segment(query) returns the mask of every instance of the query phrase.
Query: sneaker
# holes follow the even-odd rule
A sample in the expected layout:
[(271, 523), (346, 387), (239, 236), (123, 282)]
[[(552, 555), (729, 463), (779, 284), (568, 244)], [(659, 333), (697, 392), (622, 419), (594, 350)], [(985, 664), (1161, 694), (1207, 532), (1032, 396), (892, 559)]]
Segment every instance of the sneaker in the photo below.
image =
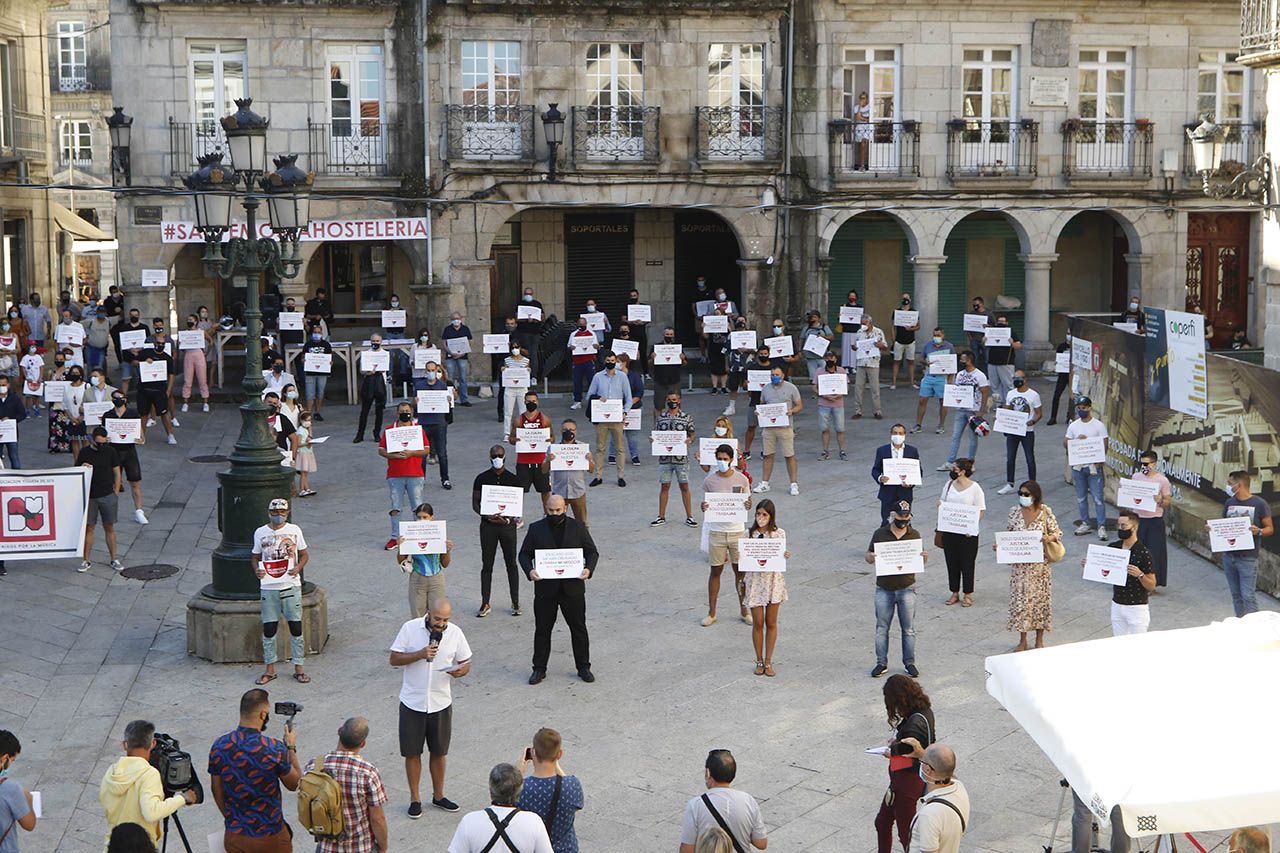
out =
[[(447, 812), (456, 812), (460, 810), (458, 805), (445, 797), (442, 797), (438, 799), (432, 798), (432, 805)], [(465, 403), (462, 405), (469, 405)]]
[(147, 518), (142, 509), (136, 509), (134, 515), (135, 521), (141, 525), (145, 525), (149, 523)]
[(620, 487), (627, 487), (626, 479), (619, 477), (617, 480), (617, 485)]
[(429, 465), (439, 465), (438, 458), (435, 454), (430, 454), (427, 461)]
[(789, 492), (791, 496), (797, 496), (801, 493), (798, 484), (799, 483), (792, 482), (790, 485)]
[(1014, 487), (1012, 483), (1007, 483), (1003, 486), (997, 490), (997, 494), (1001, 495), (1005, 495), (1010, 493), (1014, 491)]
[(637, 455), (631, 457), (631, 463), (636, 466), (641, 466), (641, 458)]
[(82, 573), (86, 572), (90, 570), (92, 563), (88, 560), (84, 560), (81, 564), (77, 571), (77, 572)]
[(752, 457), (751, 451), (744, 451), (741, 458), (745, 461), (750, 461)]
[(616, 464), (616, 457), (612, 455), (610, 455), (607, 459), (607, 464)]
[(415, 801), (410, 803), (407, 814), (410, 819), (420, 819), (422, 815), (422, 807), (421, 802)]
[(650, 522), (650, 527), (656, 527), (661, 526), (666, 524), (666, 520), (663, 516), (659, 516)]
[(114, 559), (110, 561), (110, 566), (112, 570), (118, 573), (123, 571), (125, 567), (122, 562), (118, 559)]
[(514, 617), (522, 616), (522, 610), (519, 604), (517, 603), (512, 605), (510, 612), (510, 615)]
[(823, 450), (818, 456), (818, 460), (823, 461), (828, 460), (830, 455), (828, 450)]
[(736, 414), (736, 407), (735, 402), (730, 402), (728, 406), (722, 411), (722, 416), (732, 416)]
[(848, 457), (847, 452), (842, 450), (838, 453), (840, 461), (847, 461)]
[(174, 416), (171, 420), (171, 425), (176, 428), (176, 427), (180, 427), (180, 421)]
[(1107, 541), (1107, 535), (1105, 525), (1105, 523), (1101, 523), (1098, 527), (1097, 531), (1098, 539), (1101, 541)]
[(575, 402), (569, 407), (573, 410), (581, 410), (582, 406), (581, 402)]
[(761, 481), (753, 490), (756, 494), (762, 493), (769, 492), (771, 487), (768, 481)]
[(691, 517), (687, 517), (684, 523), (686, 527), (694, 528), (698, 528), (698, 523)]
[(704, 627), (708, 627), (716, 623), (717, 619), (716, 617), (711, 615), (707, 615), (702, 619), (700, 624)]
[(484, 603), (481, 607), (476, 614), (476, 618), (485, 618), (491, 613), (491, 607), (488, 603)]
[(884, 416), (882, 412), (876, 411), (873, 416), (877, 420), (882, 420)]
[(1073, 532), (1076, 536), (1086, 535), (1092, 532), (1092, 528), (1089, 524), (1082, 522), (1076, 526)]
[(390, 551), (396, 549), (398, 546), (397, 538), (393, 537), (388, 539), (384, 546), (384, 550)]
[(189, 406), (188, 404), (184, 402), (181, 407), (180, 411), (183, 413), (187, 413), (189, 410)]
[(939, 435), (943, 434), (944, 430), (944, 427), (940, 426), (935, 430), (935, 434)]
[(888, 668), (886, 665), (881, 664), (877, 664), (872, 670), (870, 674), (872, 678), (878, 678), (882, 676), (887, 672)]
[(896, 384), (892, 384), (889, 386), (889, 390), (897, 390), (897, 388)]
[(448, 480), (442, 480), (441, 485), (442, 489), (447, 490), (451, 490), (452, 488), (451, 482)]
[(167, 445), (177, 445), (178, 443), (173, 435), (169, 435), (167, 438)]
[(601, 485), (603, 481), (600, 477), (595, 477), (588, 483), (589, 487), (593, 487)]
[(951, 468), (951, 463), (945, 463), (938, 466), (934, 471), (941, 472), (948, 472)]
[(919, 678), (919, 671), (917, 667), (913, 664), (906, 664), (904, 668), (906, 672), (910, 677), (915, 678)]
[[(323, 416), (320, 412), (315, 412), (312, 416), (314, 421), (323, 421), (325, 420)], [(207, 404), (206, 405), (205, 411), (208, 411)]]
[(156, 422), (154, 418), (148, 417), (146, 424), (146, 429), (154, 426)]
[(922, 432), (922, 425), (917, 423), (914, 426), (911, 431), (911, 434), (914, 434)]
[[(210, 405), (206, 402), (202, 404), (202, 412), (207, 413), (210, 411)], [(317, 412), (312, 416), (316, 420), (324, 420)]]

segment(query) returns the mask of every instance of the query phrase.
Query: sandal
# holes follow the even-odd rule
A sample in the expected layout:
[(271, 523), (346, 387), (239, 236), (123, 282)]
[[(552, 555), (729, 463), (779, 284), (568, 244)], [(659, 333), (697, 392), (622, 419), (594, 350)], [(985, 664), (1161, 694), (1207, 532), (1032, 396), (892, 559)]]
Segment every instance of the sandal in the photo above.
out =
[(774, 677), (776, 674), (773, 668), (771, 663), (765, 663), (764, 668), (764, 674), (768, 677)]
[(766, 670), (766, 666), (762, 660), (757, 660), (756, 663), (754, 673), (757, 677), (765, 674)]
[(967, 608), (973, 606), (973, 601), (971, 595), (965, 594), (961, 603), (962, 606)]
[(255, 684), (261, 686), (269, 683), (279, 676), (275, 673), (264, 673), (255, 680)]
[(959, 602), (960, 598), (958, 593), (954, 593), (946, 600), (945, 604), (949, 606), (953, 605)]
[(311, 679), (309, 675), (303, 672), (295, 672), (293, 675), (293, 679), (300, 684), (306, 684), (311, 682)]

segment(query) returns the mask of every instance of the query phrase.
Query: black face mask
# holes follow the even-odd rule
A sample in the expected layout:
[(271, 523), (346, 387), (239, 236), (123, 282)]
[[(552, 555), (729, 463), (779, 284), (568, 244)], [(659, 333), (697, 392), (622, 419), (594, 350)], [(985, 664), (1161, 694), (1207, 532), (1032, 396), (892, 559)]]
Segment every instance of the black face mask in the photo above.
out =
[(106, 442), (97, 442), (96, 439), (93, 443), (94, 450), (101, 450), (106, 444)]
[(574, 443), (576, 437), (576, 433), (567, 430), (562, 432), (562, 443)]
[(623, 330), (619, 333), (618, 337), (622, 339), (629, 339), (629, 330)]
[(899, 529), (906, 529), (909, 525), (909, 520), (893, 519), (893, 526)]
[(674, 401), (668, 400), (666, 404), (669, 410), (677, 410), (680, 405), (678, 401)]
[(268, 724), (270, 715), (265, 713), (261, 726), (261, 731), (266, 731)]
[(959, 471), (953, 469), (949, 472), (949, 476), (951, 480), (956, 480), (960, 475)]
[(65, 365), (65, 360), (61, 359), (57, 359), (59, 360), (55, 360), (55, 365), (60, 367)]
[(617, 366), (617, 362), (605, 362), (605, 366), (607, 370), (614, 370)]
[(190, 320), (186, 323), (189, 329), (194, 329), (196, 325), (196, 321)]
[(1022, 388), (1025, 384), (1025, 379), (1018, 377), (1014, 377), (1013, 381), (1013, 385), (1017, 388)]
[(413, 416), (411, 412), (399, 412), (398, 417), (399, 421), (407, 423), (411, 421)]
[(827, 368), (834, 368), (836, 365), (836, 361), (833, 359), (825, 361)]
[(669, 344), (674, 342), (674, 336), (664, 336), (664, 342)]
[(1128, 540), (1134, 533), (1134, 529), (1123, 529), (1117, 528), (1117, 533), (1120, 540), (1123, 541)]
[(131, 325), (140, 325), (140, 319), (137, 317), (129, 317), (129, 321)]
[(552, 526), (559, 526), (565, 523), (566, 517), (562, 512), (561, 514), (548, 515), (547, 518), (549, 522)]
[(535, 401), (526, 401), (525, 404), (526, 411), (531, 412), (536, 411), (538, 407), (538, 403)]
[(126, 404), (126, 400), (123, 398), (113, 398), (112, 403), (115, 408), (123, 408)]

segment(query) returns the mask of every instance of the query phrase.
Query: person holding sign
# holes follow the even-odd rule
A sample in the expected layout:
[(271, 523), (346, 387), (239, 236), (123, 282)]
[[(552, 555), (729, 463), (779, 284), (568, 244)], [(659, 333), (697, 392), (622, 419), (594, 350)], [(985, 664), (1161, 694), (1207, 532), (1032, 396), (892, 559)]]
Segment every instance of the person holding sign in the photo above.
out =
[(15, 392), (20, 388), (27, 415), (34, 415), (40, 412), (43, 399), (43, 390), (44, 360), (37, 352), (35, 345), (31, 344), (19, 363), (20, 372), (12, 375), (0, 372), (0, 374), (12, 379)]
[(165, 334), (161, 331), (155, 335), (153, 345), (139, 353), (136, 366), (139, 377), (137, 396), (137, 407), (142, 417), (147, 418), (147, 423), (154, 423), (155, 418), (160, 419), (167, 437), (167, 444), (177, 445), (168, 404), (168, 397), (172, 390), (173, 375), (171, 358), (166, 349)]
[[(639, 398), (634, 398), (630, 382), (627, 376), (618, 370), (617, 357), (611, 351), (605, 355), (604, 371), (593, 376), (587, 392), (588, 401), (621, 401), (624, 411), (637, 403)], [(624, 452), (624, 430), (622, 421), (596, 422), (596, 441), (595, 460), (598, 473), (589, 485), (598, 486), (603, 482), (599, 474), (603, 472), (606, 448), (612, 436), (616, 448), (617, 486), (626, 487), (625, 473), (626, 459)]]
[[(141, 484), (142, 477), (141, 468), (136, 446), (145, 443), (145, 430), (140, 430), (136, 443), (112, 443), (113, 447), (120, 459), (125, 478), (129, 483), (135, 507), (135, 521), (142, 526), (149, 523), (143, 509), (143, 494)], [(127, 398), (123, 391), (113, 390), (111, 398), (112, 410), (104, 414), (103, 418), (111, 418), (119, 420), (131, 420), (141, 422), (139, 412), (127, 407)]]
[[(838, 366), (836, 353), (828, 350), (824, 358), (824, 367), (815, 373), (811, 371), (814, 383), (814, 392), (816, 396), (822, 447), (819, 459), (824, 461), (829, 459), (829, 445), (831, 432), (835, 432), (838, 448), (838, 453), (840, 461), (847, 461), (848, 457), (845, 448), (845, 425), (843, 421), (845, 394), (822, 394), (823, 376), (847, 375), (845, 369)], [(847, 378), (844, 384), (847, 391)]]
[[(1055, 370), (1056, 380), (1053, 394), (1051, 412), (1047, 425), (1055, 425), (1057, 422), (1060, 399), (1069, 386), (1071, 377), (1071, 337), (1068, 333), (1065, 341), (1058, 344), (1055, 350)], [(1068, 406), (1068, 420), (1072, 418)]]
[(707, 331), (708, 319), (704, 318), (704, 335), (711, 382), (711, 395), (728, 394), (728, 380), (727, 349), (729, 341), (729, 321), (725, 308), (718, 307), (707, 317), (725, 318), (717, 321), (724, 324), (724, 331)]
[[(442, 571), (450, 565), (454, 542), (446, 540), (444, 553), (404, 553), (405, 536), (398, 536), (396, 558), (397, 564), (406, 570), (409, 576), (408, 595), (411, 619), (423, 619), (434, 605), (445, 597), (445, 581)], [(424, 502), (414, 507), (416, 521), (429, 522), (434, 521), (434, 511), (432, 505)]]
[[(772, 677), (776, 675), (772, 665), (772, 658), (777, 639), (777, 619), (780, 605), (788, 599), (784, 572), (745, 571), (745, 604), (752, 612), (752, 640), (756, 656), (755, 675)], [(747, 532), (747, 539), (786, 539), (785, 530), (777, 526), (775, 506), (771, 500), (765, 498), (756, 506), (754, 523)], [(790, 559), (790, 551), (784, 551), (783, 559)]]
[[(384, 547), (387, 551), (395, 549), (399, 540), (401, 511), (421, 504), (425, 472), (423, 459), (429, 454), (429, 444), (425, 428), (418, 423), (414, 416), (414, 405), (407, 401), (397, 404), (397, 420), (383, 428), (379, 441), (379, 455), (387, 461), (386, 479), (390, 494), (390, 515), (391, 535)], [(388, 431), (394, 431), (394, 444), (388, 441)]]
[[(1104, 478), (1102, 458), (1072, 463), (1072, 477), (1077, 497), (1079, 519), (1073, 535), (1086, 535), (1095, 530), (1093, 517), (1097, 517), (1096, 528), (1098, 539), (1106, 542), (1106, 510), (1103, 498)], [(1092, 416), (1092, 400), (1085, 395), (1076, 400), (1076, 419), (1069, 424), (1062, 445), (1070, 451), (1069, 443), (1076, 440), (1091, 438), (1101, 440), (1104, 453), (1108, 449), (1109, 441), (1107, 428), (1102, 422)], [(1089, 501), (1091, 496), (1094, 504), (1094, 516), (1090, 514)]]
[[(652, 528), (666, 524), (665, 514), (671, 482), (674, 478), (678, 485), (686, 514), (686, 527), (698, 527), (692, 516), (688, 456), (688, 453), (658, 456), (660, 488), (657, 517), (649, 523)], [(678, 389), (667, 394), (665, 412), (655, 421), (655, 430), (669, 432), (684, 432), (686, 437), (684, 444), (685, 449), (696, 440), (692, 417), (681, 410), (682, 396)]]
[(919, 450), (914, 446), (907, 444), (905, 424), (897, 423), (891, 427), (888, 443), (877, 448), (871, 474), (878, 487), (878, 498), (880, 502), (880, 526), (888, 525), (892, 507), (904, 501), (911, 504), (918, 475), (913, 481), (908, 474), (895, 471), (886, 471), (886, 468), (902, 468), (901, 460), (916, 460), (915, 469), (919, 472)]
[[(443, 412), (420, 412), (420, 421), (426, 429), (432, 454), (438, 467), (443, 490), (451, 490), (447, 444), (448, 422), (451, 416)], [(444, 378), (440, 367), (435, 361), (427, 362), (424, 379), (415, 381), (415, 388), (419, 391), (450, 392), (450, 386)], [(432, 456), (427, 461), (431, 463)]]
[[(830, 344), (834, 339), (834, 332), (823, 320), (820, 311), (810, 311), (806, 316), (806, 325), (801, 334), (802, 351), (810, 378), (815, 377), (823, 368), (825, 357), (829, 352), (833, 356), (837, 354), (830, 349)], [(810, 342), (814, 337), (828, 342), (827, 348), (821, 354), (810, 348)]]
[(70, 452), (68, 433), (70, 427), (70, 420), (63, 401), (68, 380), (67, 354), (55, 350), (54, 367), (50, 369), (43, 385), (45, 400), (48, 404), (48, 450), (52, 453)]
[[(995, 332), (989, 331), (982, 339), (987, 355), (988, 372), (993, 396), (998, 402), (1003, 401), (1012, 388), (1016, 351), (1022, 348), (1022, 344), (1016, 333), (1010, 329), (1007, 315), (997, 313), (994, 327)], [(1008, 343), (1004, 340), (1007, 335)]]
[[(985, 371), (987, 363), (987, 351), (984, 345), (985, 331), (978, 331), (966, 330), (968, 347), (975, 355), (974, 363), (980, 370)], [(972, 300), (969, 314), (978, 315), (985, 319), (988, 315), (988, 311), (985, 306), (985, 300), (980, 296), (975, 296)]]
[[(630, 404), (624, 407), (624, 414), (638, 418), (642, 417), (642, 401), (644, 393), (644, 380), (638, 369), (633, 369), (630, 357), (625, 353), (616, 353), (619, 370), (630, 384)], [(625, 419), (623, 431), (626, 438), (627, 448), (632, 464), (638, 467), (641, 463), (638, 442), (639, 429), (626, 429)], [(616, 455), (622, 453), (622, 447), (615, 445), (612, 433), (608, 443), (609, 462), (614, 462)]]
[[(518, 439), (522, 430), (539, 430), (545, 438), (544, 449), (549, 444), (552, 425), (550, 418), (539, 409), (539, 399), (536, 390), (530, 389), (524, 393), (524, 411), (519, 413), (512, 422), (507, 441), (517, 447), (516, 472), (520, 487), (527, 492), (531, 487), (540, 495), (544, 511), (550, 496), (551, 488), (546, 466), (547, 450), (521, 452)], [(510, 396), (516, 396), (513, 390)]]
[(1250, 492), (1251, 478), (1247, 471), (1237, 470), (1228, 474), (1227, 489), (1229, 496), (1224, 505), (1222, 518), (1248, 518), (1249, 530), (1255, 538), (1255, 547), (1244, 550), (1233, 550), (1221, 552), (1224, 573), (1232, 600), (1235, 616), (1240, 617), (1257, 611), (1256, 592), (1258, 555), (1257, 538), (1274, 535), (1274, 527), (1271, 508), (1268, 502)]
[(521, 298), (514, 311), (517, 323), (516, 339), (528, 354), (532, 362), (535, 373), (539, 362), (539, 343), (544, 327), (544, 315), (542, 303), (535, 298), (533, 288), (526, 287)]
[[(745, 531), (745, 524), (741, 521), (704, 521), (707, 531), (708, 552), (710, 564), (708, 587), (709, 611), (701, 622), (703, 627), (709, 627), (717, 621), (716, 611), (722, 571), (726, 562), (731, 563), (740, 605), (740, 614), (743, 621), (752, 624), (752, 616), (745, 603), (745, 590), (742, 576), (738, 569), (739, 557), (737, 542)], [(729, 493), (742, 495), (744, 508), (751, 509), (750, 482), (744, 474), (733, 467), (734, 449), (725, 443), (715, 450), (716, 469), (704, 479), (704, 493)], [(710, 504), (704, 500), (700, 507), (705, 516)]]
[(586, 473), (595, 473), (595, 466), (588, 444), (577, 439), (577, 422), (571, 419), (567, 419), (562, 422), (561, 445), (572, 445), (583, 448), (583, 458), (581, 466), (577, 468), (564, 468), (555, 466), (556, 453), (554, 449), (549, 449), (543, 464), (543, 470), (550, 473), (552, 493), (563, 498), (572, 510), (574, 519), (588, 525), (588, 513), (586, 501), (587, 489)]
[(88, 441), (83, 406), (88, 387), (84, 381), (84, 368), (78, 364), (68, 368), (67, 376), (69, 383), (63, 397), (63, 404), (69, 419), (68, 436), (73, 457), (78, 455)]
[(1158, 490), (1149, 508), (1134, 508), (1139, 518), (1138, 538), (1151, 554), (1157, 586), (1166, 586), (1168, 577), (1167, 537), (1163, 511), (1172, 504), (1172, 487), (1168, 478), (1157, 470), (1158, 454), (1150, 448), (1141, 453), (1139, 459), (1139, 470), (1133, 473), (1132, 479), (1140, 482), (1154, 484)]
[(945, 330), (940, 326), (934, 328), (931, 340), (926, 342), (922, 350), (921, 366), (924, 373), (919, 386), (920, 387), (916, 421), (912, 433), (921, 432), (924, 418), (927, 411), (928, 400), (935, 397), (938, 401), (939, 418), (935, 434), (942, 435), (946, 417), (946, 408), (943, 403), (947, 381), (947, 373), (934, 373), (934, 364), (940, 358), (956, 356), (956, 350), (953, 344), (945, 340)]
[[(960, 602), (964, 608), (972, 606), (972, 594), (974, 590), (975, 568), (979, 537), (976, 523), (968, 532), (936, 531), (934, 545), (943, 549), (948, 571), (950, 595), (945, 604), (949, 606)], [(979, 524), (985, 511), (985, 495), (980, 485), (971, 479), (974, 468), (973, 459), (959, 458), (952, 463), (949, 471), (950, 481), (944, 488), (938, 506), (948, 503), (960, 504), (978, 512), (977, 520)]]
[(585, 316), (579, 316), (576, 327), (569, 337), (567, 346), (571, 353), (573, 393), (574, 402), (570, 409), (581, 409), (583, 392), (593, 379), (595, 372), (596, 353), (599, 345), (595, 333), (588, 328)]
[(881, 352), (888, 350), (883, 331), (875, 326), (871, 314), (863, 313), (861, 327), (854, 339), (854, 353), (856, 364), (853, 419), (861, 419), (865, 388), (870, 385), (874, 417), (882, 420), (879, 373)]
[(193, 384), (197, 384), (203, 403), (202, 411), (209, 412), (209, 395), (206, 351), (212, 344), (212, 334), (210, 330), (202, 331), (197, 328), (200, 321), (198, 315), (190, 314), (187, 318), (187, 330), (179, 335), (199, 336), (200, 347), (184, 349), (182, 353), (184, 382), (183, 387), (181, 412), (186, 413), (189, 409), (189, 399), (191, 395)]
[(794, 447), (794, 417), (803, 410), (803, 401), (797, 388), (784, 378), (782, 367), (774, 367), (771, 372), (770, 384), (762, 389), (760, 400), (762, 405), (784, 405), (788, 422), (784, 425), (774, 426), (761, 425), (764, 431), (763, 446), (763, 473), (761, 482), (755, 487), (754, 492), (762, 493), (770, 491), (770, 481), (776, 453), (780, 450), (784, 458), (790, 481), (790, 495), (799, 495), (798, 468)]
[[(1010, 597), (1008, 630), (1020, 632), (1019, 644), (1011, 651), (1017, 652), (1027, 650), (1028, 632), (1035, 631), (1035, 648), (1044, 648), (1044, 633), (1052, 629), (1052, 565), (1046, 558), (1034, 563), (1013, 563), (1010, 568)], [(1051, 508), (1043, 502), (1042, 488), (1036, 481), (1026, 481), (1019, 486), (1019, 504), (1009, 511), (1007, 527), (1008, 532), (1041, 531), (1043, 544), (1061, 543), (1062, 531)], [(995, 551), (997, 546), (993, 543), (991, 550)]]
[[(636, 341), (638, 345), (637, 364), (642, 376), (647, 376), (649, 368), (648, 363), (648, 327), (650, 320), (638, 315), (633, 320), (633, 313), (639, 315), (641, 311), (633, 312), (628, 306), (626, 316), (620, 319), (626, 320), (631, 330), (631, 339)], [(629, 292), (627, 306), (641, 305), (639, 291), (634, 288)]]
[[(331, 343), (327, 340), (319, 323), (313, 323), (309, 328), (303, 354), (304, 387), (308, 409), (316, 421), (324, 421), (322, 411), (327, 381), (332, 372), (333, 349)], [(322, 368), (326, 362), (329, 368), (327, 372)]]
[(499, 486), (520, 488), (519, 478), (505, 467), (505, 449), (500, 443), (489, 448), (490, 467), (476, 477), (473, 484), (472, 501), (473, 511), (480, 516), (480, 529), (479, 534), (482, 560), (481, 575), (481, 587), (482, 605), (476, 614), (477, 618), (487, 617), (491, 611), (490, 600), (493, 566), (498, 546), (501, 545), (509, 586), (512, 616), (518, 616), (522, 613), (519, 603), (519, 585), (516, 560), (516, 530), (523, 523), (522, 518), (498, 514), (484, 515), (481, 511), (482, 492), (485, 486)]
[[(684, 369), (687, 365), (687, 359), (682, 350), (677, 364), (658, 364), (655, 358), (656, 350), (651, 350), (649, 360), (650, 370), (654, 383), (654, 415), (655, 421), (662, 415), (661, 406), (671, 391), (680, 389)], [(676, 335), (674, 327), (663, 328), (662, 345), (671, 346), (676, 345)]]
[[(914, 622), (916, 599), (914, 573), (884, 573), (877, 567), (875, 599), (876, 628), (875, 637), (876, 664), (871, 671), (871, 677), (877, 678), (887, 673), (889, 630), (896, 612), (901, 636), (902, 658), (905, 671), (913, 678), (918, 678), (919, 671), (915, 664), (915, 635)], [(876, 545), (921, 540), (920, 533), (911, 526), (912, 511), (910, 502), (900, 500), (889, 512), (889, 525), (878, 528), (872, 536), (865, 555), (867, 564), (876, 565)], [(928, 558), (928, 552), (922, 549), (920, 553), (921, 569)]]
[(919, 312), (914, 309), (911, 293), (903, 293), (900, 302), (900, 307), (894, 311), (893, 333), (894, 331), (893, 356), (890, 390), (895, 390), (900, 366), (905, 362), (907, 366), (908, 376), (913, 388), (917, 387), (915, 370), (916, 348), (916, 334), (919, 330)]
[[(596, 679), (591, 670), (588, 633), (586, 623), (585, 580), (593, 577), (600, 556), (587, 527), (576, 519), (567, 517), (565, 501), (557, 495), (548, 500), (545, 518), (531, 524), (520, 549), (519, 562), (525, 574), (534, 584), (535, 633), (532, 666), (529, 684), (535, 685), (545, 679), (551, 648), (551, 636), (558, 614), (562, 614), (570, 631), (575, 665), (578, 675), (584, 682), (591, 683)], [(552, 552), (578, 548), (581, 552), (583, 562), (581, 576), (560, 579), (539, 573), (539, 552)]]
[(302, 621), (302, 572), (309, 559), (306, 541), (299, 526), (288, 522), (289, 501), (278, 497), (268, 503), (268, 524), (260, 527), (254, 532), (251, 553), (251, 565), (261, 584), (261, 615), (263, 626), (262, 646), (265, 669), (254, 683), (260, 686), (276, 679), (275, 666), (278, 659), (276, 636), (281, 618), (286, 621), (290, 634), (291, 661), (294, 667), (293, 679), (302, 685), (312, 680), (304, 671), (305, 642)]
[(969, 420), (974, 414), (983, 415), (987, 409), (990, 393), (989, 383), (986, 375), (977, 368), (975, 353), (969, 349), (959, 353), (958, 365), (961, 369), (955, 375), (952, 385), (964, 387), (972, 393), (972, 401), (967, 405), (956, 408), (949, 452), (946, 463), (938, 467), (938, 471), (946, 471), (959, 455), (960, 442), (965, 432), (969, 431), (969, 444), (967, 458), (975, 459), (978, 446), (978, 433), (970, 428)]
[(445, 328), (440, 337), (445, 346), (445, 365), (448, 378), (457, 389), (460, 406), (468, 407), (472, 405), (468, 399), (468, 382), (470, 343), (473, 338), (471, 330), (463, 323), (461, 313), (454, 311), (451, 316), (450, 325)]
[(7, 425), (2, 428), (8, 431), (10, 423), (12, 425), (11, 434), (0, 440), (0, 458), (7, 452), (10, 469), (21, 468), (19, 449), (17, 424), (26, 419), (27, 413), (21, 397), (17, 394), (10, 376), (0, 374), (0, 424)]
[(91, 556), (95, 527), (100, 518), (110, 559), (110, 567), (116, 572), (122, 572), (124, 567), (117, 555), (117, 544), (115, 528), (118, 510), (118, 493), (123, 489), (121, 481), (121, 462), (114, 448), (109, 443), (107, 430), (101, 426), (93, 428), (92, 438), (88, 445), (79, 451), (75, 464), (92, 470), (91, 474), (82, 563), (77, 572), (86, 572), (92, 567)]
[(1005, 396), (1001, 408), (1025, 414), (1027, 418), (1024, 435), (1018, 435), (1011, 432), (1006, 434), (1006, 484), (996, 491), (1002, 495), (1013, 493), (1017, 451), (1022, 448), (1028, 471), (1028, 479), (1036, 480), (1035, 438), (1034, 425), (1040, 421), (1043, 415), (1043, 406), (1039, 393), (1028, 386), (1025, 371), (1019, 369), (1014, 371), (1011, 382), (1012, 388)]
[[(1117, 541), (1110, 543), (1110, 547), (1128, 552), (1125, 583), (1113, 585), (1111, 613), (1113, 636), (1141, 633), (1146, 633), (1150, 623), (1149, 596), (1156, 586), (1156, 578), (1150, 553), (1137, 537), (1139, 518), (1135, 510), (1123, 509), (1118, 512), (1117, 527)], [(1081, 559), (1081, 567), (1085, 566), (1088, 559)]]
[(738, 344), (746, 344), (734, 347), (735, 335), (748, 332), (746, 318), (737, 317), (726, 347), (726, 364), (728, 371), (727, 386), (731, 400), (721, 414), (732, 417), (736, 412), (736, 402), (740, 390), (746, 382), (748, 364), (752, 362), (754, 353), (754, 331), (750, 336), (752, 340), (739, 340)]
[[(519, 413), (522, 409), (525, 396), (521, 388), (505, 386), (507, 377), (518, 374), (523, 377), (522, 371), (527, 371), (532, 382), (532, 363), (525, 350), (517, 340), (514, 333), (509, 333), (510, 346), (509, 353), (495, 365), (495, 376), (497, 380), (498, 418), (502, 425), (502, 437), (506, 438), (515, 425)], [(514, 323), (508, 318), (508, 325)], [(509, 369), (514, 374), (506, 374)]]
[(357, 432), (353, 443), (363, 442), (371, 408), (374, 409), (374, 439), (379, 439), (379, 432), (387, 397), (390, 366), (389, 354), (382, 349), (383, 338), (380, 333), (374, 332), (370, 338), (371, 349), (360, 353), (358, 357), (358, 392), (361, 403)]

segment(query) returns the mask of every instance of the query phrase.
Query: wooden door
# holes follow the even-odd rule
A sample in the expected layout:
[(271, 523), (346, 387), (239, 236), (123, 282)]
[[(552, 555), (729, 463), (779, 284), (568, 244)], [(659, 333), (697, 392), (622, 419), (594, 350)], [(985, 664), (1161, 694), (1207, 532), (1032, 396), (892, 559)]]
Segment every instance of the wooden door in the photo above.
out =
[(1251, 214), (1243, 213), (1189, 214), (1187, 255), (1186, 304), (1188, 311), (1203, 310), (1206, 323), (1213, 327), (1213, 347), (1227, 346), (1234, 329), (1248, 326), (1248, 268)]
[(514, 312), (522, 294), (521, 269), (521, 253), (519, 247), (494, 247), (491, 253), (495, 262), (490, 275), (490, 328), (495, 331), (503, 329), (505, 317)]

